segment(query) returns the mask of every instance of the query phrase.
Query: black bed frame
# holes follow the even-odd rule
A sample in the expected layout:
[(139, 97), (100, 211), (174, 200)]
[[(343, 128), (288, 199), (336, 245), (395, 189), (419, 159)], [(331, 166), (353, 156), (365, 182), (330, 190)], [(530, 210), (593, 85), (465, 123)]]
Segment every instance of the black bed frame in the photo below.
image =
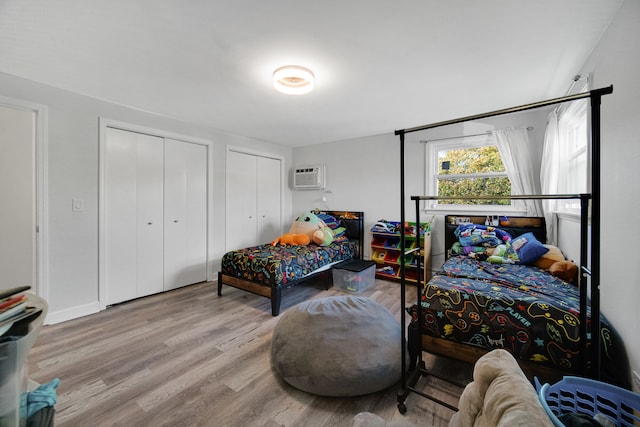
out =
[[(223, 285), (227, 285), (269, 298), (271, 302), (271, 306), (272, 316), (278, 316), (280, 311), (283, 290), (289, 288), (296, 286), (320, 276), (327, 276), (325, 289), (329, 289), (332, 285), (331, 269), (329, 268), (309, 275), (303, 278), (289, 282), (285, 285), (266, 285), (223, 274), (221, 270), (218, 273), (218, 296), (222, 296), (222, 291)], [(346, 228), (345, 235), (351, 240), (357, 241), (358, 258), (362, 260), (364, 248), (364, 212), (356, 211), (319, 211), (317, 210), (313, 213), (325, 213), (336, 217), (339, 221), (341, 226)]]
[[(600, 108), (602, 96), (613, 93), (613, 85), (591, 91), (461, 118), (395, 131), (400, 140), (400, 183), (401, 237), (400, 248), (402, 253), (408, 253), (404, 237), (404, 225), (406, 220), (405, 203), (405, 135), (409, 133), (496, 116), (560, 104), (581, 99), (589, 98), (591, 102), (591, 194), (539, 195), (515, 195), (501, 198), (505, 200), (579, 199), (581, 207), (579, 279), (580, 293), (580, 326), (582, 375), (599, 380), (601, 376), (601, 338), (599, 332), (591, 333), (591, 347), (587, 349), (587, 337), (590, 331), (600, 331), (600, 259), (601, 209), (600, 134), (601, 119)], [(407, 409), (404, 403), (409, 394), (415, 393), (453, 410), (457, 408), (419, 390), (414, 386), (422, 375), (432, 375), (425, 367), (422, 359), (422, 351), (418, 351), (419, 355), (419, 363), (411, 373), (406, 367), (407, 349), (405, 344), (407, 337), (406, 317), (401, 316), (402, 340), (402, 370), (401, 385), (397, 395), (398, 409), (401, 413), (405, 413)], [(420, 202), (427, 200), (495, 200), (495, 196), (453, 197), (425, 196), (412, 196), (411, 200), (415, 201), (415, 221), (420, 222)], [(406, 307), (406, 281), (403, 257), (401, 257), (400, 267), (401, 299), (401, 308)], [(588, 302), (586, 280), (589, 275), (591, 279), (591, 323), (587, 326), (587, 306)], [(422, 345), (422, 325), (418, 324), (418, 336), (410, 337), (411, 345)], [(589, 202), (591, 202), (591, 235), (590, 246), (588, 239), (589, 213)], [(419, 258), (416, 288), (422, 289)], [(417, 291), (417, 306), (420, 311), (420, 291)], [(421, 322), (422, 316), (418, 310), (418, 317)], [(586, 366), (590, 359), (592, 365)], [(591, 357), (586, 357), (589, 350)]]

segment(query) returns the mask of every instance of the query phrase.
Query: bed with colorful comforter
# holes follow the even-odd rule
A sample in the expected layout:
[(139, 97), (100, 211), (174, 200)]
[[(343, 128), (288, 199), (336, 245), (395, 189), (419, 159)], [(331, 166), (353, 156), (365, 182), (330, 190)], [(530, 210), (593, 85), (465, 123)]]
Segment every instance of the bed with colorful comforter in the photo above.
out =
[[(282, 290), (299, 284), (323, 272), (328, 272), (333, 264), (362, 256), (363, 213), (359, 212), (331, 211), (338, 221), (346, 229), (345, 238), (324, 247), (315, 244), (303, 245), (279, 245), (265, 244), (227, 252), (222, 258), (220, 271), (218, 277), (218, 292), (221, 296), (222, 285), (227, 285), (245, 290), (271, 299), (272, 315), (277, 316), (280, 310)], [(331, 285), (331, 278), (329, 274), (325, 283), (327, 290)]]
[(246, 248), (226, 253), (222, 259), (222, 273), (267, 286), (285, 286), (290, 283), (295, 283), (311, 274), (325, 269), (338, 262), (353, 258), (356, 253), (354, 241), (344, 241), (325, 246), (310, 245), (302, 246), (279, 245), (273, 246), (269, 244)]
[[(409, 332), (414, 352), (419, 345), (425, 351), (452, 357), (464, 354), (469, 348), (488, 350), (499, 348), (505, 349), (530, 366), (534, 373), (538, 368), (547, 373), (554, 371), (564, 375), (585, 375), (581, 354), (580, 323), (580, 292), (577, 286), (561, 279), (538, 267), (514, 263), (496, 264), (463, 254), (450, 257), (423, 288), (419, 310), (417, 302), (406, 309), (412, 317)], [(629, 366), (623, 342), (605, 317), (601, 314), (601, 374), (602, 380), (629, 388)], [(422, 334), (415, 338), (419, 323), (418, 310), (422, 321)], [(589, 360), (585, 365), (590, 369)]]

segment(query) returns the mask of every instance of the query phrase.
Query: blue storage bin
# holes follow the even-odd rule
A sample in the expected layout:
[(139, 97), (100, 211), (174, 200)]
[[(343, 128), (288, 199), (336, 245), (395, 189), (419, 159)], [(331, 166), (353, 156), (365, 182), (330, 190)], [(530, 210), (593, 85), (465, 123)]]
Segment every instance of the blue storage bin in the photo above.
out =
[(580, 413), (594, 416), (599, 413), (608, 417), (618, 426), (632, 427), (640, 424), (640, 395), (613, 385), (581, 377), (566, 376), (560, 381), (552, 385), (547, 384), (541, 385), (536, 377), (535, 380), (540, 402), (555, 426), (564, 427), (558, 416), (567, 413)]

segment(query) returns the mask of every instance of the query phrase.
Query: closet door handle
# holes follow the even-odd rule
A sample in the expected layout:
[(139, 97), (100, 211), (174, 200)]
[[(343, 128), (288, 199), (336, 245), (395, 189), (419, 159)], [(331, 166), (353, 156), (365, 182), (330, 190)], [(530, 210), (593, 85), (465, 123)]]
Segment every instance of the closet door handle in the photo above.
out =
[(180, 222), (177, 220), (172, 221), (175, 223), (176, 223)]
[(152, 225), (152, 222), (148, 222), (148, 225)]

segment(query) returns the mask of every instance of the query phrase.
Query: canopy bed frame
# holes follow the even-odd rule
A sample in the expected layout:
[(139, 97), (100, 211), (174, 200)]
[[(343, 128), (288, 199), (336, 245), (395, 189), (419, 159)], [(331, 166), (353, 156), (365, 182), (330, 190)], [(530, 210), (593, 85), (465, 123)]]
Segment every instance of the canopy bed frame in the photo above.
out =
[[(401, 235), (400, 248), (405, 256), (422, 248), (407, 250), (404, 235), (404, 225), (406, 221), (405, 202), (405, 135), (411, 133), (459, 123), (545, 107), (588, 98), (591, 102), (591, 190), (590, 194), (538, 195), (514, 195), (501, 198), (507, 200), (546, 199), (579, 199), (581, 205), (579, 279), (580, 296), (579, 331), (581, 351), (582, 374), (599, 380), (601, 371), (601, 335), (590, 331), (600, 331), (600, 214), (601, 194), (600, 153), (600, 108), (602, 96), (613, 93), (613, 86), (590, 91), (505, 109), (394, 131), (400, 140), (400, 213)], [(407, 411), (404, 402), (410, 393), (415, 393), (453, 410), (457, 408), (423, 392), (414, 386), (422, 375), (434, 375), (425, 369), (420, 350), (418, 366), (409, 373), (406, 366), (407, 360), (406, 355), (407, 324), (405, 316), (401, 316), (402, 342), (402, 371), (401, 386), (397, 396), (399, 412), (403, 413)], [(426, 338), (428, 347), (440, 347), (444, 355), (469, 362), (475, 361), (488, 351), (462, 343), (451, 344), (442, 339), (427, 337), (422, 334), (421, 322), (418, 331), (421, 344)], [(412, 196), (411, 200), (415, 202), (415, 221), (420, 221), (420, 202), (425, 200), (496, 199), (496, 196), (453, 197), (423, 196)], [(401, 308), (406, 308), (406, 282), (404, 260), (401, 256), (400, 268)], [(417, 290), (417, 306), (419, 311), (422, 291), (419, 256), (418, 261)], [(587, 276), (591, 278), (590, 295), (591, 323), (587, 324), (588, 291)], [(591, 241), (588, 240), (589, 210), (589, 200), (591, 204)], [(587, 349), (587, 337), (590, 333), (591, 346)], [(422, 317), (419, 312), (418, 317), (422, 323)]]

